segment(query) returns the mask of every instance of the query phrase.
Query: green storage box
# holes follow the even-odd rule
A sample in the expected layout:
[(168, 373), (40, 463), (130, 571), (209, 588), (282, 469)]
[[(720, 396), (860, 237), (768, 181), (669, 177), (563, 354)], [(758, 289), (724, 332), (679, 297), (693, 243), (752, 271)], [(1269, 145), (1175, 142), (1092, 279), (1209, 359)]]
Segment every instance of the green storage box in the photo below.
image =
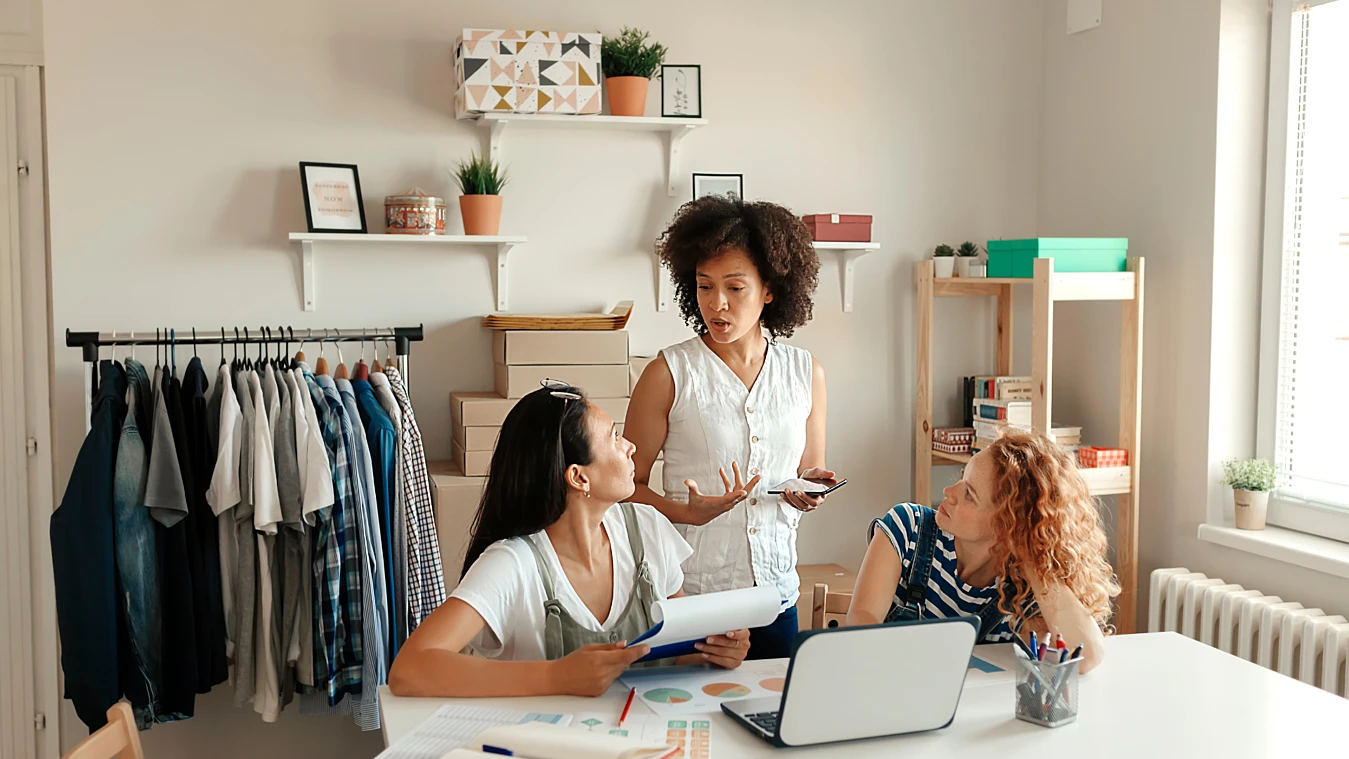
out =
[(988, 260), (987, 276), (991, 278), (1034, 278), (1034, 260), (1038, 258), (1053, 258), (1055, 272), (1122, 272), (1127, 270), (1128, 238), (1032, 238), (1016, 240), (992, 240), (987, 242)]

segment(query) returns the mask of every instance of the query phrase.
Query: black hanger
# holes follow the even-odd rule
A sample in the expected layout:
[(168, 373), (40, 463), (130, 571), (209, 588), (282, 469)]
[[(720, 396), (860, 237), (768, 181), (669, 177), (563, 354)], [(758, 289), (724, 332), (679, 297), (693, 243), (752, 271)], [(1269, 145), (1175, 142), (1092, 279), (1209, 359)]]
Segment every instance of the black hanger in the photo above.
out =
[(170, 327), (170, 359), (171, 377), (176, 378), (176, 329)]
[(233, 358), (231, 365), (231, 372), (238, 372), (241, 367), (238, 354), (239, 338), (239, 330), (237, 326), (234, 329)]
[(220, 352), (220, 366), (224, 367), (226, 363), (224, 355), (225, 335), (225, 330), (223, 326), (221, 328), (221, 335), (219, 344)]
[(252, 362), (248, 355), (248, 345), (250, 341), (248, 327), (243, 327), (244, 337), (244, 352), (243, 363), (242, 365), (245, 370), (251, 371), (253, 367)]
[(195, 328), (191, 328), (193, 343), (193, 348), (194, 358), (198, 358), (198, 350), (197, 346)]

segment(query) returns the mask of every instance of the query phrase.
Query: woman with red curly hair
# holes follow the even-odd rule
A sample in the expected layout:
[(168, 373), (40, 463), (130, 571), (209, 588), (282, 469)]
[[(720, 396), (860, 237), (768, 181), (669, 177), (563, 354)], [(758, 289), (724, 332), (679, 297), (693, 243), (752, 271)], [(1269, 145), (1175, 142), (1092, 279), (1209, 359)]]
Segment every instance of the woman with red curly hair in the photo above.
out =
[[(673, 281), (681, 314), (696, 335), (666, 349), (648, 366), (633, 391), (624, 433), (636, 446), (636, 502), (652, 505), (674, 523), (695, 551), (684, 563), (684, 591), (690, 595), (757, 586), (775, 587), (786, 604), (774, 623), (750, 631), (750, 658), (786, 657), (798, 629), (795, 604), (798, 594), (796, 535), (801, 518), (825, 499), (789, 488), (779, 496), (767, 491), (796, 477), (830, 479), (835, 475), (825, 468), (826, 391), (823, 367), (804, 349), (777, 342), (810, 320), (819, 264), (808, 228), (790, 209), (774, 204), (706, 195), (682, 206), (658, 242), (658, 252)], [(649, 475), (660, 452), (664, 452), (663, 496), (652, 489)]]
[(1035, 632), (1043, 640), (1050, 631), (1062, 635), (1070, 646), (1083, 645), (1083, 673), (1099, 664), (1104, 654), (1103, 637), (1111, 612), (1111, 599), (1121, 592), (1106, 557), (1108, 546), (1099, 511), (1069, 454), (1042, 433), (1009, 432), (970, 459), (960, 481), (944, 490), (944, 500), (936, 510), (913, 504), (900, 504), (872, 523), (871, 536), (879, 528), (887, 540), (871, 540), (861, 567), (846, 622), (855, 625), (934, 617), (977, 616), (981, 621), (979, 643), (1005, 642)]

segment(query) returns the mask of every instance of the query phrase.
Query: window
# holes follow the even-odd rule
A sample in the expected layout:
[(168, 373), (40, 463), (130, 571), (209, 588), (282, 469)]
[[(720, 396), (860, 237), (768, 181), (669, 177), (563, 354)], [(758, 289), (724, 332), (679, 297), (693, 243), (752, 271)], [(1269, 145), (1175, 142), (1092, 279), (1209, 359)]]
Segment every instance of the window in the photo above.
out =
[(1276, 1), (1272, 27), (1264, 285), (1262, 311), (1259, 438), (1260, 454), (1275, 461), (1280, 483), (1271, 501), (1269, 520), (1272, 524), (1349, 542), (1349, 44), (1349, 0), (1306, 2)]

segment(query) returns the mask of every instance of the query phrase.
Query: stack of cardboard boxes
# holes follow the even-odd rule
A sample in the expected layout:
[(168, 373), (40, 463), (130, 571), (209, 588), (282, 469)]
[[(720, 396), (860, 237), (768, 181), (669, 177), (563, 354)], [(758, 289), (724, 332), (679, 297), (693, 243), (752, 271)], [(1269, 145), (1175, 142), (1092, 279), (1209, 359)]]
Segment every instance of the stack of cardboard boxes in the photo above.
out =
[[(589, 401), (610, 415), (622, 431), (635, 371), (630, 365), (627, 331), (494, 331), (495, 392), (457, 392), (450, 395), (452, 424), (451, 461), (431, 464), (437, 524), (447, 589), (456, 585), (473, 520), (481, 498), (499, 432), (508, 413), (521, 397), (539, 388), (543, 379), (552, 379), (583, 388)], [(659, 483), (659, 470), (654, 470), (653, 481)]]

